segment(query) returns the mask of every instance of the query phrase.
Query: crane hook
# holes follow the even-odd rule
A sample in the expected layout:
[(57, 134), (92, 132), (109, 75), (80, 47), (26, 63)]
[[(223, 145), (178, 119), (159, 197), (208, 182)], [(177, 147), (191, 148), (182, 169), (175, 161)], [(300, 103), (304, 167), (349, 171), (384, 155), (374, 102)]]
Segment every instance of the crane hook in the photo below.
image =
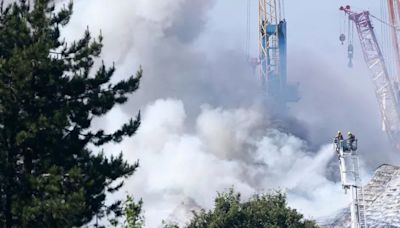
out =
[(353, 65), (352, 61), (353, 57), (354, 49), (353, 45), (350, 43), (348, 46), (348, 60), (349, 58), (348, 67), (350, 67), (350, 69)]
[(343, 45), (345, 40), (346, 40), (346, 38), (345, 34), (341, 33), (343, 34), (340, 34), (339, 39), (340, 40), (342, 45)]

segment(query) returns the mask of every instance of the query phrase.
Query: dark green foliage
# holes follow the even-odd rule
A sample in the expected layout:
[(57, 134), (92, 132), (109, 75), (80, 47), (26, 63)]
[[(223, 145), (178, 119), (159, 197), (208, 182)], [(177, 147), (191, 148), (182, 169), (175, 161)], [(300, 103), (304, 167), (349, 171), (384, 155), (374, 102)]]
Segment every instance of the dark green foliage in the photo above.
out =
[(144, 218), (142, 209), (143, 203), (142, 199), (141, 201), (135, 202), (133, 197), (129, 195), (128, 194), (122, 206), (123, 219), (123, 223), (121, 224), (119, 223), (118, 218), (114, 218), (109, 221), (111, 225), (116, 227), (131, 228), (142, 228), (144, 225)]
[(136, 203), (131, 195), (127, 195), (125, 200), (122, 204), (121, 211), (122, 215), (122, 219), (121, 219), (117, 217), (108, 217), (108, 221), (110, 225), (110, 226), (114, 227), (129, 228), (142, 228), (144, 225), (144, 219), (142, 207), (143, 206), (143, 202), (144, 201), (140, 200)]
[(219, 194), (215, 200), (215, 207), (213, 210), (209, 211), (202, 210), (198, 212), (194, 212), (194, 217), (187, 227), (190, 228), (269, 228), (316, 228), (317, 226), (313, 221), (305, 220), (302, 215), (295, 210), (288, 207), (286, 201), (286, 196), (279, 192), (260, 195), (256, 195), (247, 202), (241, 202), (240, 195), (232, 190), (226, 193)]
[(116, 68), (103, 65), (93, 72), (93, 65), (100, 56), (102, 45), (102, 37), (92, 38), (89, 31), (85, 31), (82, 39), (70, 44), (65, 43), (60, 36), (60, 29), (68, 23), (72, 13), (72, 2), (57, 13), (51, 0), (36, 0), (32, 1), (21, 0), (8, 6), (1, 4), (0, 13), (0, 227), (67, 227), (78, 226), (88, 223), (96, 215), (102, 215), (113, 212), (117, 215), (121, 215), (121, 202), (116, 202), (111, 205), (104, 205), (107, 192), (115, 192), (123, 186), (122, 179), (132, 174), (139, 164), (129, 164), (123, 159), (121, 154), (108, 158), (102, 153), (91, 149), (111, 142), (118, 143), (126, 136), (130, 136), (134, 134), (140, 123), (139, 115), (114, 132), (106, 133), (102, 130), (93, 131), (91, 127), (94, 118), (103, 116), (116, 105), (126, 103), (128, 95), (138, 88), (142, 70), (138, 71), (136, 75), (114, 84), (110, 82)]
[(167, 221), (162, 221), (162, 227), (165, 228), (179, 228), (179, 225), (175, 223), (165, 222)]
[(141, 228), (144, 224), (144, 218), (142, 214), (142, 209), (143, 201), (141, 200), (137, 203), (136, 204), (133, 198), (133, 197), (128, 195), (126, 200), (124, 203), (123, 207), (123, 211), (125, 219), (125, 224), (127, 228)]
[(144, 218), (142, 209), (143, 203), (142, 199), (137, 202), (135, 202), (133, 197), (131, 195), (127, 195), (125, 200), (122, 204), (121, 212), (123, 216), (122, 221), (117, 217), (108, 218), (109, 222), (112, 227), (131, 228), (142, 228), (144, 225)]

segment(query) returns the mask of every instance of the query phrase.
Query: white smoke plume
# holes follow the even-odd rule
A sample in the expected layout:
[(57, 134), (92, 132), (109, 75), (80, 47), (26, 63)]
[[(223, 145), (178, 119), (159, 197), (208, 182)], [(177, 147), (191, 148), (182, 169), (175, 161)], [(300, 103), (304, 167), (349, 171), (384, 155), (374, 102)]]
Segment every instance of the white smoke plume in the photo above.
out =
[[(317, 151), (309, 151), (305, 142), (295, 136), (277, 131), (271, 128), (263, 129), (259, 126), (264, 126), (262, 114), (256, 108), (250, 109), (231, 109), (227, 110), (204, 106), (196, 119), (195, 129), (188, 129), (187, 124), (188, 119), (182, 101), (171, 99), (164, 99), (155, 101), (144, 109), (142, 126), (134, 137), (123, 144), (121, 149), (125, 151), (130, 161), (140, 160), (141, 167), (129, 181), (125, 190), (143, 198), (146, 221), (147, 227), (158, 227), (161, 223), (161, 219), (168, 219), (182, 223), (187, 222), (190, 209), (203, 208), (211, 208), (217, 192), (225, 191), (232, 186), (246, 197), (273, 189), (280, 189), (288, 193), (289, 204), (298, 209), (309, 217), (315, 217), (326, 216), (346, 205), (347, 199), (342, 192), (340, 183), (328, 180), (325, 175), (329, 161), (335, 156), (331, 145), (324, 146)], [(109, 118), (116, 120), (115, 116), (111, 115)], [(120, 120), (128, 118), (119, 116)]]
[[(145, 72), (140, 89), (123, 109), (128, 115), (134, 115), (136, 110), (157, 99), (171, 97), (181, 100), (185, 105), (189, 120), (199, 114), (201, 104), (207, 103), (217, 107), (233, 108), (250, 106), (263, 96), (258, 79), (247, 62), (242, 48), (245, 35), (245, 24), (244, 2), (237, 0), (227, 2), (220, 0), (152, 0), (122, 0), (117, 4), (104, 0), (75, 0), (75, 13), (70, 24), (64, 32), (70, 41), (79, 37), (87, 26), (95, 34), (101, 30), (105, 38), (103, 55), (107, 63), (116, 62), (117, 71), (115, 79), (120, 79), (132, 73), (141, 63)], [(290, 124), (289, 131), (304, 139), (316, 149), (340, 129), (345, 131), (350, 130), (362, 139), (361, 148), (370, 167), (376, 167), (380, 163), (399, 159), (391, 153), (386, 136), (381, 130), (380, 114), (369, 75), (364, 63), (355, 37), (355, 49), (354, 69), (347, 69), (346, 50), (340, 46), (338, 39), (337, 22), (344, 20), (337, 7), (344, 2), (332, 2), (322, 5), (317, 0), (309, 0), (314, 4), (286, 3), (289, 38), (289, 80), (300, 82), (300, 101), (292, 106), (291, 113), (303, 126), (296, 124)], [(306, 31), (304, 26), (316, 18), (328, 18), (322, 23), (314, 23), (312, 28)], [(346, 3), (361, 5), (358, 1)], [(257, 26), (253, 26), (253, 30), (257, 32)]]
[(298, 1), (287, 1), (286, 8), (289, 37), (289, 79), (300, 82), (301, 101), (291, 106), (291, 113), (307, 130), (300, 129), (298, 124), (288, 124), (288, 132), (281, 132), (273, 128), (267, 112), (256, 105), (260, 96), (259, 82), (247, 62), (242, 47), (245, 28), (245, 4), (243, 0), (120, 0), (116, 2), (107, 0), (75, 0), (72, 21), (63, 32), (69, 42), (79, 38), (88, 25), (94, 36), (102, 32), (104, 39), (103, 58), (108, 65), (115, 61), (117, 69), (115, 81), (133, 73), (141, 64), (145, 70), (140, 90), (131, 97), (128, 104), (115, 110), (104, 119), (95, 123), (110, 130), (115, 128), (135, 114), (140, 107), (143, 111), (143, 121), (137, 135), (120, 145), (108, 145), (105, 152), (124, 151), (125, 156), (132, 162), (139, 159), (141, 167), (128, 181), (125, 191), (144, 200), (147, 227), (157, 227), (163, 218), (184, 222), (188, 213), (183, 208), (211, 207), (217, 191), (223, 191), (233, 186), (245, 196), (275, 188), (286, 190), (291, 205), (307, 215), (315, 217), (324, 216), (345, 205), (347, 201), (332, 173), (337, 172), (333, 154), (329, 142), (338, 129), (353, 130), (360, 139), (360, 145), (369, 170), (375, 168), (378, 163), (398, 157), (390, 153), (385, 136), (380, 130), (379, 112), (373, 93), (373, 89), (356, 44), (355, 70), (346, 70), (345, 51), (339, 49), (337, 28), (339, 4), (364, 4), (373, 0), (326, 1), (322, 5), (320, 0)]
[(128, 105), (124, 107), (124, 111), (130, 114), (141, 107), (159, 98), (170, 97), (178, 98), (185, 103), (190, 117), (199, 111), (199, 106), (204, 103), (233, 107), (237, 107), (250, 102), (260, 95), (257, 77), (252, 75), (252, 71), (240, 49), (228, 49), (209, 42), (205, 42), (203, 34), (209, 33), (211, 28), (207, 27), (210, 12), (215, 4), (216, 0), (158, 0), (154, 1), (140, 0), (121, 0), (118, 4), (105, 0), (87, 0), (83, 1), (75, 1), (75, 13), (64, 34), (71, 40), (78, 38), (87, 25), (95, 35), (101, 30), (104, 37), (104, 48), (103, 55), (107, 63), (116, 62), (117, 72), (115, 80), (120, 79), (132, 73), (141, 64), (145, 72), (140, 89), (133, 97)]
[[(201, 0), (119, 0), (118, 4), (105, 0), (75, 0), (75, 15), (65, 33), (69, 39), (76, 39), (88, 25), (92, 32), (102, 31), (105, 46), (103, 54), (107, 63), (116, 62), (117, 68), (116, 79), (122, 78), (136, 69), (141, 63), (145, 74), (139, 91), (133, 95), (129, 104), (109, 115), (107, 120), (97, 123), (110, 128), (121, 125), (117, 122), (134, 115), (138, 108), (146, 109), (139, 133), (120, 147), (131, 161), (140, 160), (141, 168), (129, 181), (126, 191), (144, 199), (148, 227), (157, 227), (162, 219), (174, 218), (182, 222), (187, 215), (180, 205), (183, 201), (187, 207), (210, 207), (217, 192), (232, 186), (246, 195), (275, 188), (287, 189), (291, 206), (297, 207), (308, 216), (324, 216), (345, 205), (346, 201), (337, 180), (333, 176), (338, 171), (330, 146), (325, 146), (338, 129), (354, 131), (360, 138), (360, 147), (370, 169), (375, 167), (378, 163), (392, 158), (384, 135), (380, 130), (379, 112), (375, 100), (372, 87), (360, 53), (356, 54), (354, 71), (346, 70), (345, 52), (339, 49), (336, 30), (338, 17), (337, 2), (322, 4), (316, 0), (311, 0), (306, 4), (289, 1), (286, 5), (289, 34), (289, 79), (300, 82), (301, 101), (292, 106), (291, 113), (303, 124), (307, 131), (299, 130), (298, 124), (288, 125), (288, 134), (274, 130), (264, 109), (252, 107), (262, 95), (259, 91), (259, 82), (248, 65), (242, 48), (245, 18), (243, 1)], [(317, 18), (325, 18), (329, 16), (327, 20), (307, 26)], [(109, 150), (118, 151), (119, 146), (112, 145)]]

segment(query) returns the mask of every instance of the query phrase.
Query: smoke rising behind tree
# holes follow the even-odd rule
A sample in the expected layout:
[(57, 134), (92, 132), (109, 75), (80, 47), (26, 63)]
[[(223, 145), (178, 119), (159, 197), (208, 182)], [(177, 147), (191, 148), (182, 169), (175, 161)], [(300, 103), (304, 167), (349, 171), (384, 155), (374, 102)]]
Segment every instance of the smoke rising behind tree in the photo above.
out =
[[(96, 123), (112, 130), (124, 119), (135, 114), (138, 107), (147, 110), (138, 138), (123, 145), (125, 153), (133, 161), (140, 157), (141, 167), (137, 175), (130, 180), (128, 191), (143, 196), (148, 227), (169, 215), (184, 199), (189, 198), (202, 207), (209, 207), (216, 191), (235, 185), (238, 190), (248, 195), (255, 191), (277, 187), (288, 189), (289, 203), (303, 209), (308, 215), (319, 216), (324, 209), (322, 205), (344, 205), (339, 184), (328, 179), (332, 172), (329, 163), (333, 156), (330, 147), (324, 147), (338, 130), (352, 130), (360, 139), (360, 150), (369, 170), (375, 168), (380, 162), (391, 161), (398, 156), (391, 154), (385, 135), (380, 129), (380, 118), (371, 83), (356, 40), (354, 70), (346, 69), (346, 53), (339, 45), (336, 19), (341, 20), (336, 8), (342, 3), (334, 1), (322, 4), (316, 0), (311, 0), (307, 3), (287, 2), (286, 9), (289, 38), (288, 62), (289, 80), (300, 82), (301, 101), (290, 106), (290, 119), (301, 124), (290, 125), (288, 131), (297, 135), (274, 130), (269, 112), (260, 106), (262, 94), (258, 79), (247, 62), (243, 48), (245, 18), (242, 1), (202, 0), (121, 0), (117, 3), (104, 0), (75, 0), (75, 14), (65, 34), (72, 41), (88, 26), (92, 32), (101, 31), (105, 38), (103, 55), (107, 64), (116, 59), (116, 80), (123, 78), (140, 65), (146, 70), (140, 89), (128, 104)], [(326, 195), (341, 198), (326, 202)], [(116, 151), (120, 147), (109, 145)], [(320, 18), (322, 22), (310, 23)], [(361, 4), (359, 0), (351, 2)]]

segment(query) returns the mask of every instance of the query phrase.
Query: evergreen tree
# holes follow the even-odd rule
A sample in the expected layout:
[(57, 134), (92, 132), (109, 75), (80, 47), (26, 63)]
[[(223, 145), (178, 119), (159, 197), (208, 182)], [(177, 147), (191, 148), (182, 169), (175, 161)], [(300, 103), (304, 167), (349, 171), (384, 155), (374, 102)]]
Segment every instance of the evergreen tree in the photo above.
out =
[(119, 201), (105, 206), (106, 195), (116, 191), (123, 186), (123, 179), (133, 174), (138, 164), (128, 164), (120, 154), (110, 157), (105, 156), (103, 152), (93, 149), (108, 143), (119, 143), (124, 137), (133, 135), (140, 124), (140, 116), (135, 117), (114, 132), (107, 133), (102, 130), (95, 131), (91, 128), (93, 119), (103, 116), (115, 106), (125, 103), (128, 95), (137, 90), (142, 73), (141, 68), (135, 75), (116, 83), (109, 82), (115, 70), (114, 66), (108, 68), (103, 64), (97, 69), (92, 69), (95, 61), (99, 61), (102, 45), (102, 37), (92, 38), (89, 31), (85, 31), (82, 38), (72, 43), (66, 43), (60, 36), (60, 30), (67, 25), (72, 14), (72, 2), (59, 11), (55, 10), (53, 0), (20, 0), (7, 6), (1, 3), (0, 12), (0, 227), (66, 227), (79, 226), (89, 223), (96, 215), (114, 212), (117, 216), (123, 213)]
[(135, 202), (133, 197), (129, 195), (128, 194), (122, 206), (123, 217), (122, 220), (124, 222), (119, 221), (118, 218), (113, 218), (109, 220), (110, 224), (114, 227), (129, 228), (142, 228), (144, 225), (145, 221), (142, 208), (143, 202), (142, 200)]
[(198, 212), (194, 212), (194, 217), (187, 226), (187, 228), (256, 228), (317, 228), (315, 222), (309, 220), (305, 220), (302, 215), (295, 210), (288, 207), (286, 201), (286, 196), (279, 192), (253, 196), (248, 202), (241, 202), (240, 195), (232, 190), (226, 193), (219, 194), (215, 200), (215, 206), (213, 210), (208, 211), (202, 210)]

